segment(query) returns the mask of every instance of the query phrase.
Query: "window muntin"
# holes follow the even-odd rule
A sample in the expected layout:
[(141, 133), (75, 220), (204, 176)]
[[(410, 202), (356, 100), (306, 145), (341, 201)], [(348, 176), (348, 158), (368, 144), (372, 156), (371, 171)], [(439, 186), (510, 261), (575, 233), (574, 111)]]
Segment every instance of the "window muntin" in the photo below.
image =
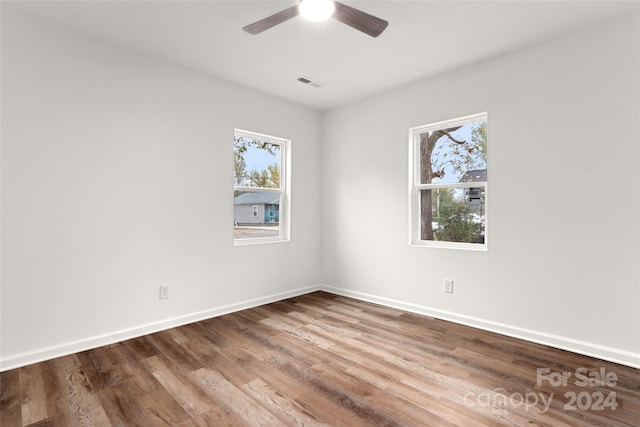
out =
[(486, 211), (487, 189), (487, 114), (483, 113), (456, 119), (418, 127), (410, 129), (410, 244), (414, 245), (485, 250), (487, 249), (487, 218)]
[(289, 151), (290, 141), (284, 139), (236, 129), (234, 141), (234, 244), (262, 243), (289, 240)]

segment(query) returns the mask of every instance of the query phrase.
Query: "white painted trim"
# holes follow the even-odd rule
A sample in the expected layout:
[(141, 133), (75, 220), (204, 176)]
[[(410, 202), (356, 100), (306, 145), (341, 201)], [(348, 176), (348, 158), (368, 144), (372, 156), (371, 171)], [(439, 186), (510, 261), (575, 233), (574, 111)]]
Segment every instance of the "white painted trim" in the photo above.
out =
[[(442, 121), (436, 123), (409, 128), (409, 147), (408, 151), (409, 187), (408, 209), (409, 215), (409, 245), (415, 247), (422, 247), (484, 251), (488, 251), (489, 222), (488, 189), (488, 182), (440, 183), (421, 183), (420, 174), (420, 135), (426, 132), (483, 121), (488, 125), (488, 112), (483, 112), (454, 119)], [(420, 234), (421, 217), (420, 206), (420, 191), (426, 189), (449, 188), (472, 188), (474, 187), (484, 187), (485, 195), (485, 236), (484, 243), (471, 243), (422, 240)]]
[(410, 129), (413, 134), (417, 134), (431, 131), (444, 129), (452, 127), (461, 126), (483, 120), (486, 121), (488, 114), (487, 112), (481, 112), (453, 119), (444, 120), (437, 122), (419, 126), (411, 127)]
[(14, 355), (0, 360), (0, 372), (107, 345), (195, 322), (317, 291), (323, 291), (435, 318), (452, 322), (528, 341), (537, 343), (640, 369), (640, 354), (611, 347), (504, 324), (461, 314), (374, 295), (321, 284), (311, 286), (222, 306), (207, 310), (97, 336)]
[(198, 312), (172, 318), (106, 334), (91, 337), (58, 345), (51, 346), (28, 352), (12, 355), (0, 360), (0, 372), (59, 357), (119, 342), (176, 327), (212, 318), (258, 306), (313, 292), (322, 289), (318, 284), (306, 287), (300, 288), (289, 291), (221, 306)]
[(319, 289), (327, 292), (377, 304), (464, 325), (520, 339), (561, 349), (636, 368), (640, 368), (640, 354), (616, 348), (533, 330), (518, 327), (452, 312), (369, 294), (331, 286), (323, 285)]
[(291, 157), (291, 140), (287, 139), (235, 128), (234, 133), (234, 138), (239, 137), (243, 137), (280, 146), (280, 188), (275, 189), (260, 187), (234, 186), (234, 190), (256, 192), (275, 192), (280, 193), (279, 216), (279, 225), (278, 229), (279, 233), (278, 237), (260, 238), (234, 238), (234, 245), (238, 246), (267, 243), (286, 242), (290, 241), (291, 225)]

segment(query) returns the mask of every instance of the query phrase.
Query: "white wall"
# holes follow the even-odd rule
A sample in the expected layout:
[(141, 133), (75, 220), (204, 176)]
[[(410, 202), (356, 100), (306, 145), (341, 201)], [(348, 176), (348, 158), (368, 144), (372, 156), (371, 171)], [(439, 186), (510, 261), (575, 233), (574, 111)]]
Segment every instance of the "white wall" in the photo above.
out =
[[(333, 291), (396, 306), (640, 366), (640, 178), (639, 173), (640, 65), (638, 16), (631, 16), (493, 60), (431, 78), (332, 111), (324, 116), (323, 158), (324, 200), (323, 278)], [(477, 252), (408, 246), (408, 128), (485, 111), (489, 114), (489, 252)], [(443, 279), (454, 279), (455, 294), (442, 293)]]
[[(435, 77), (324, 114), (319, 114), (2, 10), (2, 230), (0, 370), (313, 289), (318, 282), (327, 283), (326, 289), (640, 366), (640, 178), (639, 35), (635, 16), (477, 65)], [(488, 253), (413, 247), (408, 246), (407, 152), (409, 127), (484, 111), (489, 113), (490, 240)], [(235, 127), (292, 139), (293, 165), (292, 242), (269, 245), (233, 247), (232, 136)], [(158, 301), (158, 284), (171, 284), (171, 299)], [(454, 295), (441, 293), (444, 278), (455, 279)]]
[[(233, 309), (302, 292), (320, 281), (319, 213), (316, 207), (320, 189), (320, 114), (57, 28), (5, 9), (2, 18), (2, 232), (1, 354), (2, 369)], [(291, 243), (233, 247), (232, 146), (234, 127), (292, 139), (292, 222)], [(159, 284), (171, 285), (170, 300), (158, 300)]]

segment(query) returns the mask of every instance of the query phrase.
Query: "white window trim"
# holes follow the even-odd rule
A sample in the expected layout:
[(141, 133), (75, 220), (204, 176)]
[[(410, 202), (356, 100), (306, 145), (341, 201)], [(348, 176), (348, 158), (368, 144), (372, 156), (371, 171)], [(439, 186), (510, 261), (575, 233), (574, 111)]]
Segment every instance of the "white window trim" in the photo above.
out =
[(240, 186), (234, 186), (234, 191), (238, 190), (243, 191), (273, 193), (280, 193), (279, 224), (279, 236), (240, 239), (233, 237), (234, 245), (238, 246), (271, 243), (286, 242), (290, 241), (291, 207), (290, 199), (291, 179), (291, 172), (290, 168), (291, 160), (291, 141), (287, 139), (272, 136), (255, 132), (238, 129), (234, 129), (234, 137), (244, 137), (252, 139), (257, 139), (261, 141), (279, 145), (280, 147), (280, 189)]
[[(479, 251), (488, 251), (489, 228), (488, 203), (489, 199), (488, 192), (488, 182), (437, 183), (433, 184), (420, 184), (420, 133), (482, 121), (488, 122), (488, 114), (485, 112), (412, 128), (409, 129), (409, 185), (408, 190), (409, 210), (408, 232), (409, 238), (409, 245), (413, 246), (424, 247), (456, 249)], [(420, 190), (442, 188), (476, 188), (483, 187), (485, 194), (485, 230), (484, 243), (471, 243), (422, 240), (420, 236), (421, 215), (420, 208)]]

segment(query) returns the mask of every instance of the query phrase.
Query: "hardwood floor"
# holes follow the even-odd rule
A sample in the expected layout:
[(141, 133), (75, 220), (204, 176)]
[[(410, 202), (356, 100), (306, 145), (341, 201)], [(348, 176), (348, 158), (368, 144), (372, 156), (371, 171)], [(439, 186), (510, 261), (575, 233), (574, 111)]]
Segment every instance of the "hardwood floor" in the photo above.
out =
[(640, 426), (640, 370), (439, 320), (321, 292), (317, 292), (2, 373), (0, 403), (0, 426), (13, 426), (295, 426)]

